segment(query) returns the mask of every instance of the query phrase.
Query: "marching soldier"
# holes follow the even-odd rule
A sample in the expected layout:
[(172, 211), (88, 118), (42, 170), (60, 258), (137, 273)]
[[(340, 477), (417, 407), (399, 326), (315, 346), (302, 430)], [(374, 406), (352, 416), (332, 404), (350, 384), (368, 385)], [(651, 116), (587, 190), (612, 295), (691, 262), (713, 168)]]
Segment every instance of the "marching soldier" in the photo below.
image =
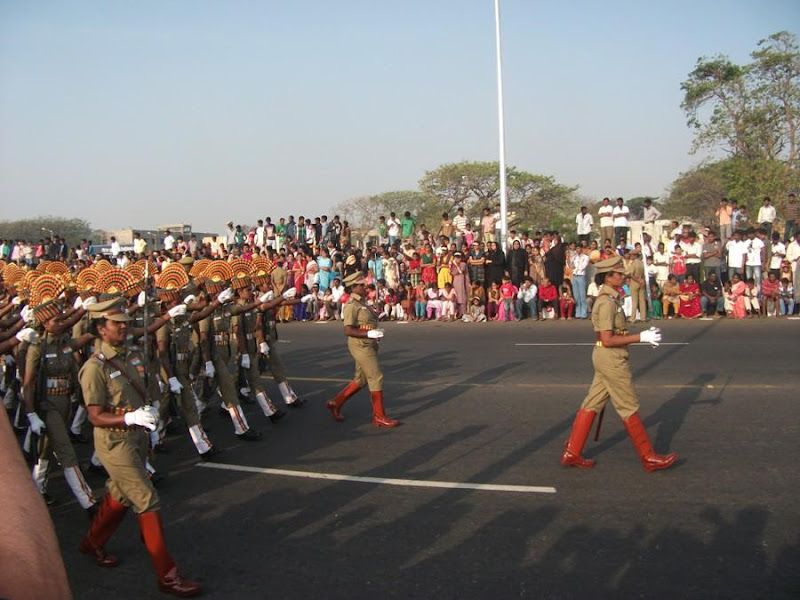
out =
[(238, 395), (229, 368), (231, 357), (230, 341), (231, 321), (234, 310), (226, 304), (233, 299), (234, 292), (227, 287), (233, 276), (233, 271), (227, 263), (220, 261), (212, 261), (203, 273), (203, 285), (208, 293), (217, 297), (221, 304), (212, 314), (199, 322), (199, 333), (201, 345), (202, 359), (205, 365), (205, 375), (209, 378), (215, 378), (223, 403), (233, 422), (235, 434), (241, 439), (247, 441), (256, 441), (262, 436), (258, 430), (250, 428), (238, 399)]
[[(233, 308), (236, 312), (231, 324), (238, 350), (237, 362), (243, 371), (249, 388), (265, 416), (276, 422), (285, 415), (285, 411), (277, 409), (260, 384), (257, 361), (258, 354), (269, 354), (269, 349), (262, 334), (261, 323), (264, 307), (277, 305), (273, 303), (262, 303), (261, 298), (254, 302), (249, 274), (251, 267), (250, 262), (240, 259), (230, 263), (234, 274), (230, 287), (235, 290), (238, 296)], [(264, 294), (262, 298), (272, 300), (268, 294)]]
[[(275, 382), (278, 386), (285, 403), (292, 408), (297, 408), (303, 405), (304, 401), (297, 396), (287, 378), (284, 365), (277, 347), (278, 336), (275, 313), (280, 304), (272, 308), (268, 308), (263, 311), (260, 327), (267, 350), (262, 354)], [(252, 260), (251, 278), (259, 293), (268, 293), (273, 289), (270, 275), (271, 261), (257, 257)]]
[(384, 335), (384, 330), (377, 328), (378, 316), (374, 309), (365, 302), (365, 293), (366, 281), (361, 272), (356, 272), (346, 277), (344, 281), (345, 288), (349, 289), (350, 297), (343, 311), (344, 332), (347, 339), (349, 351), (355, 362), (355, 375), (353, 380), (332, 400), (327, 403), (327, 407), (336, 421), (344, 421), (341, 409), (347, 400), (365, 385), (369, 386), (373, 410), (373, 425), (377, 427), (396, 427), (400, 422), (385, 415), (383, 404), (383, 377), (378, 360), (378, 342)]
[[(177, 315), (167, 324), (156, 332), (157, 348), (162, 370), (162, 377), (168, 384), (161, 397), (161, 406), (168, 405), (170, 392), (180, 399), (180, 405), (192, 440), (202, 460), (209, 460), (218, 453), (203, 429), (197, 407), (197, 399), (189, 380), (189, 369), (192, 350), (193, 323), (198, 321), (212, 313), (215, 307), (213, 303), (204, 309), (188, 315)], [(166, 305), (168, 312), (182, 305), (180, 301), (180, 290), (185, 289), (189, 282), (188, 276), (181, 266), (172, 264), (164, 269), (157, 279), (157, 292), (159, 297)], [(195, 300), (192, 295), (188, 300)]]
[(23, 397), (31, 431), (38, 439), (35, 450), (38, 457), (32, 475), (38, 490), (49, 505), (54, 502), (47, 492), (47, 481), (51, 451), (62, 467), (66, 481), (82, 508), (91, 512), (96, 504), (92, 491), (86, 482), (80, 469), (78, 460), (68, 434), (71, 409), (71, 397), (75, 388), (77, 365), (72, 354), (92, 336), (88, 336), (75, 340), (71, 336), (70, 328), (63, 323), (58, 297), (64, 289), (64, 283), (54, 275), (44, 274), (35, 279), (31, 292), (31, 304), (36, 322), (43, 330), (40, 341), (28, 347), (23, 385)]
[(155, 430), (158, 418), (156, 411), (149, 404), (143, 380), (137, 369), (131, 366), (126, 345), (129, 318), (123, 300), (113, 299), (91, 306), (93, 327), (99, 339), (95, 353), (81, 368), (80, 381), (90, 420), (94, 426), (95, 447), (109, 474), (106, 489), (89, 529), (79, 545), (80, 551), (91, 556), (100, 567), (115, 567), (119, 560), (105, 552), (105, 544), (118, 527), (131, 505), (137, 514), (143, 540), (155, 569), (161, 591), (184, 597), (197, 595), (201, 590), (201, 585), (183, 577), (166, 547), (163, 532), (159, 498), (144, 465), (150, 443), (147, 430)]
[(625, 328), (625, 317), (617, 290), (622, 286), (625, 270), (620, 257), (613, 257), (596, 263), (595, 281), (601, 289), (592, 309), (592, 321), (597, 338), (592, 358), (595, 372), (592, 384), (575, 418), (570, 436), (561, 459), (562, 465), (589, 468), (594, 467), (595, 461), (583, 458), (581, 454), (596, 414), (602, 410), (609, 399), (620, 416), (646, 470), (653, 471), (670, 467), (678, 457), (674, 454), (661, 456), (655, 453), (639, 415), (639, 402), (633, 387), (632, 377), (628, 362), (628, 345), (642, 341), (657, 347), (661, 339), (660, 331), (656, 327), (631, 336)]

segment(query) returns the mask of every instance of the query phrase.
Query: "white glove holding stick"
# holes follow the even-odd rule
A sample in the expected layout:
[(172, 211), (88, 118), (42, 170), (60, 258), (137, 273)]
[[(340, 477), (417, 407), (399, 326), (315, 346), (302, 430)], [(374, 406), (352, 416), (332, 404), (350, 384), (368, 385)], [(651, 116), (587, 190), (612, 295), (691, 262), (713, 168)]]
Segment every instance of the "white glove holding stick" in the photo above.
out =
[(46, 429), (45, 423), (41, 420), (37, 413), (31, 412), (32, 413), (27, 413), (27, 417), (30, 424), (31, 431), (37, 436), (41, 436)]
[(124, 414), (124, 421), (127, 426), (140, 426), (152, 431), (156, 431), (158, 424), (158, 416), (152, 407), (142, 407), (134, 411), (130, 412)]

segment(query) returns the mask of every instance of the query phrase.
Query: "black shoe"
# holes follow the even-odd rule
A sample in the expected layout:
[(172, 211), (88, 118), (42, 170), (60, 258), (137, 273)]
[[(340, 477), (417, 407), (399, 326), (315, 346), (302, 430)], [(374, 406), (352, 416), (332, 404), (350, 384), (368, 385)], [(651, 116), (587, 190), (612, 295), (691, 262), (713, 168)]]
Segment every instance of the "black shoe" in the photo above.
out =
[(150, 480), (154, 487), (158, 488), (165, 480), (166, 476), (156, 471), (150, 474)]
[(88, 471), (99, 476), (108, 477), (108, 473), (105, 468), (101, 465), (96, 465), (90, 462), (87, 468)]
[(260, 431), (251, 428), (241, 434), (237, 434), (238, 438), (245, 441), (256, 441), (260, 439), (262, 435)]
[(296, 396), (294, 402), (286, 405), (290, 408), (302, 408), (306, 401), (297, 397)]
[(85, 444), (89, 442), (89, 438), (82, 433), (75, 434), (70, 429), (69, 436), (73, 441), (78, 443)]
[(218, 413), (221, 415), (230, 416), (228, 410), (228, 409), (224, 403), (223, 403), (219, 405)]
[(41, 495), (47, 506), (54, 506), (58, 504), (58, 502), (55, 497), (46, 492), (45, 492), (41, 494)]
[(288, 414), (287, 411), (284, 410), (280, 408), (276, 408), (276, 410), (275, 414), (271, 415), (269, 418), (271, 422), (276, 423), (282, 419), (282, 418)]
[(202, 461), (207, 461), (213, 460), (222, 452), (216, 446), (212, 446), (207, 452), (199, 454)]
[(162, 443), (156, 445), (153, 449), (154, 452), (158, 454), (168, 454), (172, 451), (164, 444)]

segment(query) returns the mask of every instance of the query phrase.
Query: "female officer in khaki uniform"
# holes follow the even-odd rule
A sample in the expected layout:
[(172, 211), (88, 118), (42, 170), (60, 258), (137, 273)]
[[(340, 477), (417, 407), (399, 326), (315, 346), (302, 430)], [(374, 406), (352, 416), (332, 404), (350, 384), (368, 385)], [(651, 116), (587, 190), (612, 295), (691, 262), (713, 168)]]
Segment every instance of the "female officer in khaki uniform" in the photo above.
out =
[(592, 460), (583, 458), (581, 454), (596, 414), (600, 412), (610, 398), (615, 409), (620, 415), (646, 470), (651, 471), (667, 468), (675, 462), (677, 456), (673, 454), (662, 456), (655, 453), (638, 413), (639, 403), (632, 384), (632, 377), (628, 362), (627, 345), (641, 341), (657, 346), (661, 339), (660, 331), (656, 327), (630, 336), (625, 328), (625, 317), (617, 289), (621, 287), (625, 271), (621, 257), (613, 257), (596, 263), (596, 284), (602, 287), (593, 307), (591, 317), (597, 339), (592, 358), (595, 374), (589, 391), (574, 421), (571, 434), (561, 459), (563, 465), (590, 468), (596, 463)]
[(345, 402), (365, 385), (369, 386), (373, 409), (373, 425), (377, 427), (396, 427), (400, 422), (385, 415), (383, 404), (383, 377), (378, 360), (378, 340), (384, 336), (384, 329), (377, 329), (377, 313), (364, 301), (366, 281), (360, 271), (347, 276), (343, 282), (350, 295), (349, 299), (343, 310), (344, 333), (347, 337), (349, 350), (356, 363), (354, 379), (332, 400), (327, 403), (327, 407), (331, 412), (335, 420), (340, 422), (344, 420), (340, 411)]
[(105, 553), (104, 546), (121, 522), (131, 505), (137, 513), (143, 539), (157, 573), (159, 587), (162, 591), (185, 597), (197, 595), (201, 589), (200, 585), (183, 577), (166, 548), (162, 527), (159, 498), (145, 468), (145, 460), (149, 446), (148, 430), (154, 431), (159, 417), (153, 407), (147, 405), (144, 383), (136, 367), (131, 365), (125, 343), (128, 335), (128, 316), (122, 299), (113, 299), (91, 306), (93, 325), (99, 339), (95, 353), (81, 368), (79, 377), (90, 420), (93, 425), (96, 451), (109, 474), (106, 493), (101, 500), (89, 529), (79, 546), (81, 552), (92, 555), (98, 566), (115, 567), (118, 559)]

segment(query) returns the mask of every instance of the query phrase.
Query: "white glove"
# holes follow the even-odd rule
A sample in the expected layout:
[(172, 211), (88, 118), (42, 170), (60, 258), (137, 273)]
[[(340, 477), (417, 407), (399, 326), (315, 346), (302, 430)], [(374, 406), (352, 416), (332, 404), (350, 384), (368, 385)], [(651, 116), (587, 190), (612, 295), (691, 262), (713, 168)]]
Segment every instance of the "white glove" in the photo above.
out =
[(36, 344), (38, 341), (38, 337), (34, 329), (30, 328), (25, 328), (16, 333), (15, 337), (21, 342), (26, 342), (30, 344)]
[(81, 306), (84, 310), (88, 310), (89, 307), (95, 304), (97, 304), (97, 300), (94, 296), (90, 296), (81, 302)]
[(206, 377), (211, 378), (215, 377), (215, 368), (212, 361), (207, 361), (205, 364), (205, 373)]
[(261, 342), (259, 345), (259, 352), (265, 356), (269, 356), (270, 352), (268, 343), (266, 342)]
[(195, 302), (196, 300), (196, 296), (192, 294), (190, 294), (184, 298), (183, 303), (184, 305), (188, 305)]
[(138, 426), (144, 427), (151, 431), (156, 431), (158, 424), (158, 417), (152, 407), (142, 407), (134, 411), (125, 413), (124, 416), (124, 421), (127, 426), (137, 425)]
[(224, 304), (231, 301), (234, 297), (234, 293), (232, 289), (228, 288), (218, 294), (217, 299), (221, 304)]
[(657, 347), (662, 338), (661, 334), (660, 329), (653, 327), (640, 333), (640, 341), (646, 343), (650, 343), (653, 347)]
[(367, 337), (371, 339), (380, 339), (384, 337), (385, 333), (386, 332), (382, 329), (375, 329), (371, 330), (367, 330)]
[(243, 354), (242, 353), (240, 362), (241, 366), (245, 369), (249, 369), (251, 366), (250, 354)]
[(21, 299), (19, 296), (15, 296), (12, 300), (12, 305), (17, 306), (19, 306), (21, 303)]
[(259, 302), (264, 303), (270, 301), (274, 299), (274, 292), (270, 290), (259, 297)]
[(73, 304), (73, 309), (77, 310), (82, 308), (82, 301), (80, 297), (78, 295), (75, 300)]
[(172, 319), (176, 317), (185, 315), (187, 311), (187, 307), (186, 304), (179, 304), (172, 308), (167, 311), (168, 316)]
[(36, 435), (41, 436), (46, 428), (45, 424), (40, 418), (37, 413), (33, 412), (26, 414), (29, 421), (32, 432)]
[(26, 304), (21, 310), (20, 315), (26, 325), (33, 324), (35, 321), (34, 313), (32, 309), (31, 309)]
[(144, 307), (146, 304), (146, 293), (147, 292), (143, 291), (138, 294), (137, 299), (137, 305), (140, 307)]
[(169, 387), (172, 393), (176, 394), (180, 394), (183, 387), (177, 378), (173, 376), (168, 379)]
[(297, 292), (295, 288), (291, 288), (287, 290), (282, 294), (283, 299), (287, 300), (291, 299), (295, 297)]

